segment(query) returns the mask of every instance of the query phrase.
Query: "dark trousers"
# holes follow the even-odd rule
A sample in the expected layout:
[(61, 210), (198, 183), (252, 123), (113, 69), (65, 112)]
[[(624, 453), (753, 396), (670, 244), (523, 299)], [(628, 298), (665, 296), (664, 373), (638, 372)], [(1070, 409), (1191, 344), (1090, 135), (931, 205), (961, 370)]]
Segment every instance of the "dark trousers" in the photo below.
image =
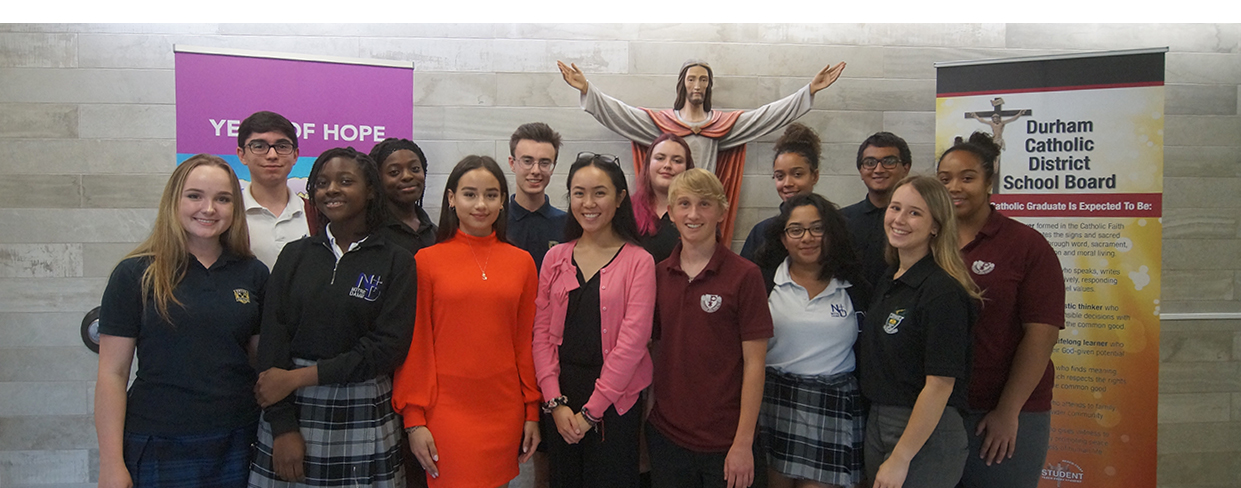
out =
[[(728, 485), (724, 477), (724, 463), (728, 452), (698, 452), (683, 448), (666, 437), (648, 423), (645, 430), (650, 455), (652, 488), (724, 488)], [(751, 486), (757, 488), (767, 488), (765, 456), (755, 442), (752, 448), (754, 463), (754, 480)]]
[(550, 472), (549, 482), (550, 488), (632, 488), (639, 485), (639, 434), (641, 427), (641, 405), (636, 405), (624, 415), (619, 415), (613, 406), (605, 411), (601, 427), (590, 431), (576, 444), (568, 444), (559, 433), (551, 416), (544, 414), (541, 420), (547, 424), (545, 442), (548, 448)]

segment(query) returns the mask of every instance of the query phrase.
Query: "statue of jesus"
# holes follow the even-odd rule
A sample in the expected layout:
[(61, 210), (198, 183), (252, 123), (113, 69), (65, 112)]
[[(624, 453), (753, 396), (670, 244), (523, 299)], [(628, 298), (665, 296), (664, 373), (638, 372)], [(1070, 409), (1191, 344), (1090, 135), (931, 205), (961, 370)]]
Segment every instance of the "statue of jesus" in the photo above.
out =
[(645, 164), (651, 142), (665, 132), (675, 133), (689, 144), (695, 165), (712, 171), (721, 179), (730, 203), (727, 216), (720, 229), (725, 242), (731, 241), (745, 159), (745, 144), (783, 127), (810, 111), (815, 93), (835, 83), (845, 67), (845, 62), (826, 66), (804, 87), (791, 95), (753, 110), (725, 112), (711, 109), (713, 73), (709, 65), (703, 61), (689, 60), (681, 67), (676, 86), (677, 97), (673, 108), (658, 111), (630, 106), (599, 91), (575, 64), (557, 63), (565, 82), (581, 92), (581, 107), (607, 128), (632, 141), (635, 165)]

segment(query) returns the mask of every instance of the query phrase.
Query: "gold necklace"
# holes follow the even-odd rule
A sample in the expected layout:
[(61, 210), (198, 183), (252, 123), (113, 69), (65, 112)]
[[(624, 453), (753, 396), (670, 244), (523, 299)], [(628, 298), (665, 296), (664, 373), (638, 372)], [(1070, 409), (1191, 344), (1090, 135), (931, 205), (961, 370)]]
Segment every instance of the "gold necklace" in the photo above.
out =
[(487, 260), (482, 264), (479, 264), (477, 257), (472, 245), (467, 241), (467, 246), (469, 247), (477, 265), (480, 269), (482, 280), (486, 281), (487, 277), (485, 269), (489, 263), (491, 252), (490, 248), (487, 256)]

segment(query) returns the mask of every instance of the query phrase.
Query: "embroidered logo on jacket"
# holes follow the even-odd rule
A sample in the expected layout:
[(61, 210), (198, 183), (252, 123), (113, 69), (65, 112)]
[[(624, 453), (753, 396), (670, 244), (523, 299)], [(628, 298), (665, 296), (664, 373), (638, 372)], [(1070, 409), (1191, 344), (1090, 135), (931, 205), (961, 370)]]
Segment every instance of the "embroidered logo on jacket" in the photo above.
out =
[(711, 294), (705, 294), (700, 297), (701, 308), (704, 312), (713, 313), (719, 309), (722, 304), (722, 296)]
[(242, 304), (246, 304), (250, 303), (250, 298), (249, 291), (245, 289), (236, 289), (233, 290), (235, 301)]
[(378, 299), (380, 295), (380, 287), (383, 283), (378, 275), (368, 275), (365, 273), (360, 273), (357, 283), (350, 291), (349, 296), (363, 299), (367, 301), (374, 301)]
[(898, 327), (905, 317), (906, 309), (899, 309), (889, 314), (889, 315), (883, 329), (887, 334), (895, 334), (899, 332)]
[(993, 271), (995, 267), (994, 263), (978, 260), (973, 263), (971, 269), (975, 274), (980, 275), (984, 275), (988, 274)]

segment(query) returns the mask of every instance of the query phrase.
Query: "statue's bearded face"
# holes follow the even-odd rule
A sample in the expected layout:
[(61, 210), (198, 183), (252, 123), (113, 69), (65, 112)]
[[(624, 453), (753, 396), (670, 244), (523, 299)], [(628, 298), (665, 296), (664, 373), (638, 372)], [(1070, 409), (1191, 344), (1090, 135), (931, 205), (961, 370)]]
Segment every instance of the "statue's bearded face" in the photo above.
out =
[(683, 81), (686, 92), (688, 102), (692, 104), (699, 105), (703, 104), (710, 84), (710, 75), (705, 67), (699, 66), (692, 66), (687, 71)]

